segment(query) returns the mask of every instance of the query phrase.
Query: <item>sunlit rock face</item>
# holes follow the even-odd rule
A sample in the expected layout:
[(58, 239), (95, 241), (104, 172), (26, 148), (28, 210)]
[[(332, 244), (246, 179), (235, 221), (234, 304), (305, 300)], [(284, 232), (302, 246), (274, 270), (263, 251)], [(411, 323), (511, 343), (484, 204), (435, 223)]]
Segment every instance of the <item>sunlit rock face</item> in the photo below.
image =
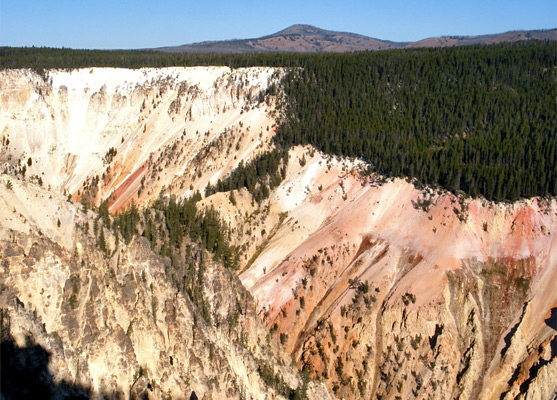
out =
[[(299, 368), (309, 371), (312, 377), (325, 380), (339, 398), (401, 397), (464, 398), (513, 398), (521, 393), (550, 399), (556, 384), (548, 378), (555, 370), (556, 321), (557, 293), (554, 282), (557, 275), (557, 204), (556, 200), (532, 199), (506, 204), (460, 198), (448, 193), (417, 189), (405, 180), (385, 180), (380, 177), (364, 177), (358, 172), (360, 163), (326, 157), (309, 149), (295, 148), (291, 153), (288, 177), (271, 197), (266, 218), (244, 221), (244, 232), (266, 232), (239, 278), (254, 296), (261, 316), (296, 359)], [(204, 200), (214, 204), (226, 204), (225, 197)]]
[(283, 71), (270, 68), (244, 68), (232, 70), (225, 67), (196, 67), (198, 68), (126, 69), (95, 68), (65, 71), (51, 70), (40, 76), (29, 70), (8, 70), (0, 72), (0, 132), (2, 143), (2, 161), (4, 172), (25, 169), (26, 177), (54, 191), (71, 195), (88, 203), (96, 204), (108, 198), (113, 212), (132, 201), (144, 203), (158, 196), (162, 188), (177, 195), (187, 195), (193, 190), (203, 190), (209, 181), (214, 182), (228, 173), (242, 160), (248, 159), (267, 147), (274, 130), (275, 99), (264, 95), (269, 85), (276, 84)]
[[(530, 198), (511, 204), (473, 200), (429, 188), (419, 190), (410, 181), (363, 174), (366, 166), (360, 161), (327, 156), (306, 145), (291, 148), (282, 183), (259, 203), (244, 189), (206, 196), (197, 207), (214, 207), (231, 228), (230, 243), (240, 249), (239, 271), (225, 270), (206, 253), (192, 261), (198, 271), (203, 262), (206, 279), (200, 282), (207, 309), (179, 294), (165, 276), (168, 260), (153, 253), (140, 237), (127, 244), (106, 230), (110, 255), (100, 253), (94, 231), (96, 216), (76, 201), (92, 206), (106, 200), (113, 214), (132, 202), (143, 208), (160, 196), (186, 197), (227, 176), (236, 166), (273, 147), (272, 140), (280, 120), (279, 99), (267, 90), (279, 84), (283, 69), (201, 67), (129, 70), (100, 68), (66, 71), (46, 71), (43, 76), (27, 70), (0, 71), (0, 142), (1, 146), (0, 225), (2, 259), (0, 305), (10, 319), (10, 334), (21, 347), (28, 336), (52, 353), (49, 365), (56, 380), (83, 385), (97, 393), (147, 393), (152, 397), (186, 397), (193, 391), (201, 398), (257, 398), (282, 395), (261, 376), (262, 365), (272, 365), (291, 389), (304, 384), (288, 357), (312, 378), (320, 379), (337, 398), (457, 398), (468, 399), (553, 398), (557, 390), (557, 289), (557, 200)], [(323, 386), (313, 383), (306, 392), (311, 399), (329, 396)], [(208, 312), (214, 325), (201, 323), (198, 316)]]
[[(253, 298), (240, 282), (233, 271), (225, 268), (193, 242), (178, 266), (171, 266), (170, 260), (153, 252), (147, 239), (138, 236), (126, 244), (91, 211), (84, 211), (80, 205), (36, 185), (3, 174), (0, 178), (0, 251), (2, 262), (0, 269), (0, 301), (3, 349), (2, 371), (13, 378), (11, 384), (2, 388), (7, 397), (37, 393), (42, 397), (51, 392), (55, 398), (166, 398), (189, 399), (193, 391), (199, 398), (224, 399), (287, 398), (298, 391), (314, 398), (332, 398), (323, 384), (304, 381), (284, 349), (271, 336), (257, 315)], [(186, 290), (171, 277), (185, 275), (192, 281)], [(37, 378), (19, 383), (31, 391), (23, 392), (17, 384), (23, 375)], [(101, 231), (106, 250), (99, 246)]]

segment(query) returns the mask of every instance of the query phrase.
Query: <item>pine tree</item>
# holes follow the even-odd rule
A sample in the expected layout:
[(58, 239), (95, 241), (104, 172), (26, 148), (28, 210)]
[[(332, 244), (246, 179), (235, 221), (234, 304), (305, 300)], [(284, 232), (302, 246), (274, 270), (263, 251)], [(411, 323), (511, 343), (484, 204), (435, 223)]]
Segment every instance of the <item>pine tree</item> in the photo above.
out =
[(98, 245), (101, 251), (102, 251), (105, 253), (107, 253), (107, 246), (104, 234), (104, 229), (102, 226), (100, 229), (100, 232), (98, 240)]

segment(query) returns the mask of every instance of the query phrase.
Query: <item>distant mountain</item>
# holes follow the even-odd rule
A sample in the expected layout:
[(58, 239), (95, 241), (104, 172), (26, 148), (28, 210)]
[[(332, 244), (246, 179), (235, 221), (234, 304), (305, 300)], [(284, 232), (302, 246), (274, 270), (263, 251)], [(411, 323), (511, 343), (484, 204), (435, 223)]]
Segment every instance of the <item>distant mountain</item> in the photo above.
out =
[(557, 29), (546, 30), (514, 31), (497, 34), (492, 34), (476, 36), (448, 36), (428, 38), (413, 42), (394, 42), (352, 33), (325, 30), (309, 25), (297, 24), (270, 35), (257, 38), (220, 41), (209, 41), (170, 47), (157, 48), (156, 50), (167, 52), (220, 53), (276, 52), (312, 53), (327, 52), (343, 52), (414, 47), (433, 47), (456, 46), (476, 44), (489, 44), (533, 39), (548, 40), (557, 40)]
[(369, 37), (352, 33), (330, 31), (321, 29), (310, 25), (294, 25), (276, 33), (258, 38), (241, 40), (211, 41), (173, 47), (164, 47), (156, 50), (171, 52), (214, 52), (218, 53), (267, 52), (286, 52), (307, 53), (330, 52), (341, 52), (389, 49), (403, 47), (407, 43), (397, 43)]
[(511, 31), (503, 33), (474, 36), (447, 36), (427, 38), (409, 44), (405, 47), (435, 47), (458, 46), (481, 44), (492, 44), (506, 42), (517, 42), (517, 41), (534, 39), (541, 40), (557, 40), (557, 29), (552, 29), (548, 30), (529, 30)]

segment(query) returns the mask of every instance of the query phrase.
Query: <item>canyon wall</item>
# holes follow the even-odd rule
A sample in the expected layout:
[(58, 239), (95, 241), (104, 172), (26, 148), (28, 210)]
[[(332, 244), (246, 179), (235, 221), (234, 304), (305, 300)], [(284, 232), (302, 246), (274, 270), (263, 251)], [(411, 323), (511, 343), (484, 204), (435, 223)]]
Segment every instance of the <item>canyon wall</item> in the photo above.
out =
[[(68, 71), (46, 71), (43, 77), (27, 70), (0, 71), (0, 126), (2, 182), (2, 291), (0, 298), (10, 320), (10, 332), (21, 346), (26, 334), (52, 352), (52, 365), (59, 380), (85, 383), (98, 392), (103, 388), (127, 393), (142, 382), (153, 397), (192, 390), (215, 398), (281, 395), (260, 376), (266, 365), (280, 366), (279, 376), (292, 390), (302, 386), (302, 380), (282, 352), (284, 348), (308, 377), (322, 380), (338, 398), (459, 398), (468, 399), (553, 398), (557, 391), (557, 200), (540, 198), (525, 199), (512, 204), (488, 202), (367, 173), (364, 162), (325, 155), (308, 146), (291, 148), (282, 183), (258, 203), (246, 189), (207, 196), (198, 207), (214, 207), (231, 228), (230, 244), (239, 247), (239, 271), (225, 270), (200, 250), (191, 265), (206, 265), (207, 279), (200, 284), (210, 310), (174, 293), (173, 285), (164, 279), (165, 258), (154, 255), (140, 238), (127, 245), (106, 232), (112, 253), (107, 257), (98, 252), (91, 238), (95, 216), (74, 201), (93, 206), (106, 200), (113, 214), (133, 203), (142, 207), (161, 196), (186, 197), (227, 176), (236, 166), (273, 147), (272, 141), (280, 116), (281, 97), (271, 90), (283, 74), (281, 69), (205, 67), (128, 70), (98, 68)], [(311, 399), (328, 395), (316, 383), (307, 392)], [(203, 313), (219, 326), (198, 324)], [(127, 356), (106, 357), (103, 350)]]
[(29, 70), (0, 70), (0, 139), (3, 145), (0, 161), (3, 172), (16, 173), (59, 193), (64, 193), (94, 206), (107, 198), (113, 212), (130, 203), (144, 204), (157, 197), (161, 191), (182, 196), (204, 189), (208, 182), (215, 182), (235, 168), (241, 160), (247, 160), (268, 147), (268, 141), (274, 132), (275, 98), (265, 95), (270, 85), (276, 84), (283, 73), (281, 69), (257, 68), (197, 67), (199, 68), (123, 69), (99, 68), (75, 70), (50, 70), (41, 75)]

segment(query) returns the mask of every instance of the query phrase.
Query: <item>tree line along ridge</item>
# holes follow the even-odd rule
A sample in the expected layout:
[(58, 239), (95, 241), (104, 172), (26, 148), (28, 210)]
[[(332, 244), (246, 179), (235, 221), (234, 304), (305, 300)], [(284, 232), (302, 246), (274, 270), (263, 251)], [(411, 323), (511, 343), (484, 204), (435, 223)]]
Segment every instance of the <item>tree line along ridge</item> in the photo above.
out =
[[(270, 153), (257, 161), (258, 165), (272, 164), (272, 171), (247, 165), (229, 179), (210, 188), (209, 192), (247, 187), (261, 199), (267, 195), (267, 186), (275, 187), (279, 178), (277, 156), (293, 145), (310, 144), (327, 154), (361, 158), (370, 165), (370, 170), (388, 176), (411, 178), (420, 183), (497, 201), (512, 201), (522, 198), (557, 195), (557, 136), (555, 131), (557, 86), (557, 54), (554, 42), (531, 41), (521, 43), (429, 49), (411, 49), (335, 54), (194, 54), (147, 51), (109, 51), (33, 48), (0, 48), (0, 68), (32, 68), (40, 72), (47, 68), (119, 67), (127, 68), (208, 65), (225, 65), (230, 67), (269, 66), (290, 68), (280, 84), (284, 97), (282, 118), (274, 140), (281, 152)], [(253, 177), (266, 176), (266, 182), (255, 186)], [(276, 86), (268, 90), (275, 93)]]

